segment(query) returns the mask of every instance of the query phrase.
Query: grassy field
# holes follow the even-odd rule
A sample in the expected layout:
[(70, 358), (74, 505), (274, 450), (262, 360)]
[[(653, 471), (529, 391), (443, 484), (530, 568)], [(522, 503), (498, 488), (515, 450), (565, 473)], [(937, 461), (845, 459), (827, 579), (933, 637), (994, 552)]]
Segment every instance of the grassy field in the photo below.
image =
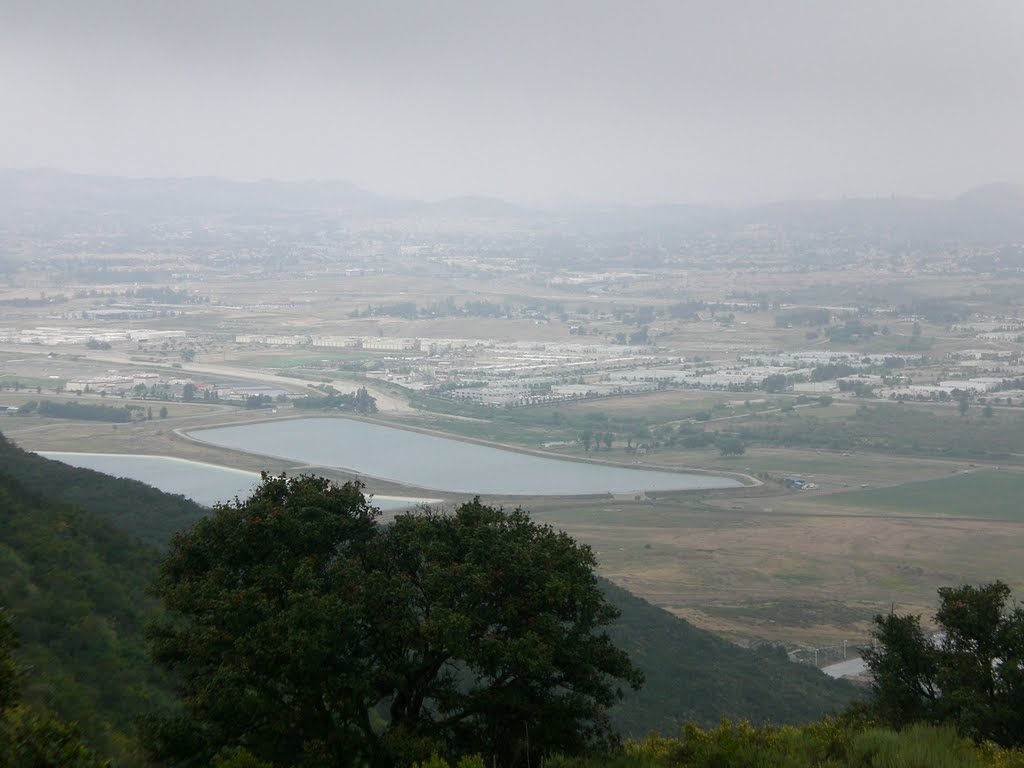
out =
[(1003, 579), (1017, 590), (1024, 588), (1024, 562), (1018, 555), (1024, 543), (1024, 525), (1015, 522), (941, 518), (917, 519), (711, 510), (698, 501), (577, 505), (537, 505), (536, 515), (594, 547), (603, 574), (637, 594), (698, 624), (744, 642), (756, 638), (814, 645), (868, 641), (871, 617), (895, 607), (930, 617), (938, 586)]
[[(700, 412), (717, 410), (714, 417), (737, 414), (773, 407), (779, 400), (786, 402), (789, 398), (780, 398), (762, 393), (728, 393), (699, 390), (669, 390), (657, 392), (548, 406), (536, 408), (539, 418), (550, 418), (552, 413), (559, 411), (567, 415), (582, 415), (593, 414), (604, 415), (610, 418), (627, 417), (643, 420), (647, 423), (654, 425), (693, 417)], [(744, 403), (749, 400), (752, 405), (749, 410)]]
[(978, 470), (940, 479), (908, 483), (891, 487), (835, 494), (824, 497), (823, 502), (829, 506), (908, 514), (941, 515), (1024, 522), (1024, 506), (1020, 503), (1024, 495), (1024, 474), (1008, 471)]
[(1019, 409), (995, 409), (991, 417), (983, 417), (981, 408), (973, 404), (965, 416), (959, 416), (955, 405), (901, 405), (870, 400), (859, 401), (852, 414), (847, 410), (844, 418), (835, 420), (838, 410), (826, 419), (821, 416), (832, 408), (805, 408), (786, 413), (763, 414), (739, 421), (729, 427), (750, 445), (828, 449), (842, 451), (865, 451), (893, 455), (913, 455), (972, 460), (1020, 461), (1018, 454), (1024, 453), (1024, 413)]

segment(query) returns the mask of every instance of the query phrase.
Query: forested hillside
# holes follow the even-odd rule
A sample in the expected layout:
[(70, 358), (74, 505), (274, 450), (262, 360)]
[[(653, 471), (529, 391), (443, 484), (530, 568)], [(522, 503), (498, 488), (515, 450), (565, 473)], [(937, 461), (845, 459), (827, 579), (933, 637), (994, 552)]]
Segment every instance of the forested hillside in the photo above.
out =
[(92, 470), (77, 468), (21, 450), (0, 433), (0, 472), (17, 479), (20, 484), (53, 500), (79, 505), (85, 510), (108, 520), (116, 527), (127, 532), (160, 549), (164, 548), (173, 533), (189, 527), (207, 512), (203, 507), (181, 496), (167, 494), (138, 481), (116, 478)]
[[(161, 610), (147, 591), (172, 531), (184, 528), (206, 513), (202, 507), (137, 483), (74, 468), (24, 452), (0, 436), (0, 606), (9, 607), (22, 643), (17, 659), (33, 667), (25, 698), (32, 704), (51, 708), (66, 719), (79, 720), (86, 738), (106, 753), (131, 761), (135, 746), (131, 718), (169, 701), (169, 686), (146, 655), (143, 626)], [(613, 723), (625, 733), (639, 735), (654, 731), (675, 735), (684, 719), (709, 724), (724, 716), (779, 723), (803, 722), (843, 708), (855, 692), (851, 686), (834, 681), (813, 669), (792, 664), (779, 654), (761, 654), (743, 650), (686, 623), (607, 582), (602, 582), (607, 597), (623, 614), (610, 628), (613, 639), (646, 675), (647, 685), (613, 710)]]
[(87, 740), (105, 754), (128, 759), (134, 750), (132, 720), (140, 712), (169, 698), (167, 680), (148, 660), (142, 631), (158, 610), (156, 601), (146, 593), (159, 557), (155, 549), (114, 527), (110, 522), (79, 507), (43, 498), (6, 474), (0, 472), (0, 605), (9, 610), (21, 646), (15, 657), (29, 672), (23, 686), (24, 701), (42, 710), (51, 710), (65, 720), (78, 721)]
[(601, 580), (608, 601), (621, 610), (621, 618), (608, 629), (617, 646), (624, 649), (647, 678), (640, 692), (627, 692), (624, 702), (612, 712), (612, 719), (621, 732), (640, 738), (653, 730), (666, 735), (676, 734), (686, 720), (708, 726), (717, 724), (721, 718), (742, 719), (757, 723), (798, 724), (818, 719), (825, 713), (842, 711), (859, 693), (851, 683), (832, 679), (813, 667), (793, 663), (779, 650), (750, 651), (737, 646), (668, 613), (606, 580)]

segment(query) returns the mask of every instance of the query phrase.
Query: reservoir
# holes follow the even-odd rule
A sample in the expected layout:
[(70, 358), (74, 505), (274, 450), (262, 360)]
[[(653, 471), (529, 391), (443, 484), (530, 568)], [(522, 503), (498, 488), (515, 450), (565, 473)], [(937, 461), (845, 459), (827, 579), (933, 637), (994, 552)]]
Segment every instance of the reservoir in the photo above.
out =
[(190, 437), (209, 444), (324, 467), (343, 469), (365, 476), (437, 491), (467, 494), (522, 495), (576, 495), (740, 487), (738, 480), (721, 476), (624, 468), (549, 458), (354, 420), (334, 418), (304, 418), (197, 430), (189, 433)]
[[(242, 500), (248, 497), (261, 478), (258, 473), (165, 456), (63, 452), (38, 452), (41, 456), (77, 467), (89, 469), (118, 477), (138, 480), (167, 493), (182, 495), (205, 506), (231, 501), (237, 496)], [(374, 496), (370, 502), (384, 511), (399, 509), (431, 500), (388, 496)]]

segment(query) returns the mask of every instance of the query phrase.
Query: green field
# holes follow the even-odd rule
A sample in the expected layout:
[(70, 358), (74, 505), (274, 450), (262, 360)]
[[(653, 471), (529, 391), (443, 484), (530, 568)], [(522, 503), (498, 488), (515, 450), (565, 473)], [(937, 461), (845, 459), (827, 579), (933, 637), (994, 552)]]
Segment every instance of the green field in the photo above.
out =
[(1024, 509), (1020, 503), (1024, 492), (1024, 474), (1005, 471), (977, 471), (935, 480), (914, 482), (892, 487), (829, 495), (826, 502), (830, 506), (854, 507), (871, 510), (928, 515), (944, 515), (1019, 522), (1024, 520)]

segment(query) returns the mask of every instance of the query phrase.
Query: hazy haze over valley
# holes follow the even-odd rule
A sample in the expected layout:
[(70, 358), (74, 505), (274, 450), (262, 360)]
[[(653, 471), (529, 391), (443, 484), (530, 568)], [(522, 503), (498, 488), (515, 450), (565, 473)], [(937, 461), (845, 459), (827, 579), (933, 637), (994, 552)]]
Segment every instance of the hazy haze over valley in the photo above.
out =
[[(850, 768), (871, 750), (915, 743), (979, 766), (1021, 757), (972, 747), (950, 731), (862, 732), (863, 718), (812, 723), (861, 697), (884, 724), (946, 723), (1005, 747), (1024, 746), (1024, 611), (1010, 598), (1024, 578), (1024, 3), (918, 0), (508, 1), (0, 0), (0, 764), (23, 732), (42, 750), (63, 744), (33, 712), (79, 721), (85, 740), (123, 765), (408, 766), (477, 753), (475, 765), (534, 766), (606, 734), (678, 736), (683, 721), (813, 724), (767, 735), (731, 725), (682, 739), (722, 750), (754, 738), (758, 765), (771, 744)], [(712, 764), (652, 740), (614, 765), (701, 768)], [(631, 688), (619, 705), (608, 682)]]
[(1024, 180), (1024, 105), (1017, 96), (1024, 74), (1024, 50), (1019, 44), (1024, 6), (1012, 0), (973, 3), (899, 2), (562, 2), (217, 2), (0, 2), (0, 81), (5, 118), (0, 126), (0, 167), (38, 167), (127, 176), (218, 176), (240, 179), (344, 179), (383, 195), (429, 199), (486, 194), (529, 204), (617, 202), (754, 202), (788, 198), (903, 195), (949, 197), (982, 183)]

